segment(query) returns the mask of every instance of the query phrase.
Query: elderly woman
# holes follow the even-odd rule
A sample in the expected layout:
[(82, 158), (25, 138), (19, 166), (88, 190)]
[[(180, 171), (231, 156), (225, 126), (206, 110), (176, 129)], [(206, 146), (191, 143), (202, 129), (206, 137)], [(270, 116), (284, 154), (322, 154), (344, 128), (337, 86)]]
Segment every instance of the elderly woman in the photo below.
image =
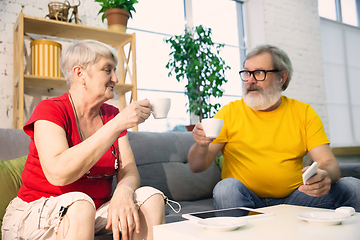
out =
[[(9, 204), (2, 226), (3, 240), (24, 239), (94, 239), (94, 235), (113, 234), (114, 239), (119, 239), (120, 231), (123, 240), (140, 239), (152, 239), (152, 226), (165, 223), (164, 204), (165, 197), (162, 192), (150, 187), (140, 187), (140, 178), (127, 135), (127, 130), (145, 121), (151, 115), (149, 100), (133, 102), (122, 111), (104, 102), (114, 97), (114, 87), (118, 80), (115, 72), (118, 61), (114, 50), (105, 44), (91, 40), (85, 40), (73, 44), (62, 55), (60, 62), (61, 69), (70, 87), (69, 92), (57, 97), (41, 101), (37, 106), (23, 130), (31, 137), (30, 150), (22, 177), (23, 183), (16, 198)], [(114, 193), (111, 197), (113, 175), (117, 177), (117, 185)]]

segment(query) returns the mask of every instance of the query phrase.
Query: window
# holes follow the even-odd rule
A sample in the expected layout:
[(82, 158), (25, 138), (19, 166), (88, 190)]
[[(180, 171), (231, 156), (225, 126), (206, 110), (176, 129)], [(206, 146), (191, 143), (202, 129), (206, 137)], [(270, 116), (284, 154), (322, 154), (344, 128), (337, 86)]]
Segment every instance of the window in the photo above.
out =
[(322, 17), (341, 22), (351, 25), (355, 26), (359, 26), (359, 18), (360, 0), (318, 0), (319, 10), (319, 15)]
[(318, 5), (319, 15), (322, 17), (326, 18), (337, 21), (337, 15), (336, 0), (318, 0)]
[(165, 66), (169, 59), (170, 46), (163, 41), (173, 35), (177, 35), (182, 34), (186, 26), (194, 27), (202, 24), (204, 27), (212, 29), (214, 41), (218, 43), (225, 43), (225, 47), (221, 50), (221, 56), (232, 69), (225, 74), (228, 81), (223, 87), (225, 91), (224, 96), (220, 99), (215, 100), (223, 105), (229, 102), (240, 98), (242, 94), (242, 84), (238, 76), (245, 50), (242, 17), (242, 3), (238, 1), (226, 0), (153, 0), (151, 1), (140, 1), (135, 5), (136, 9), (132, 19), (129, 19), (128, 28), (128, 33), (136, 32), (136, 48), (138, 99), (162, 97), (170, 97), (172, 105), (167, 119), (155, 120), (152, 115), (145, 123), (139, 125), (139, 131), (171, 131), (175, 129), (186, 131), (184, 126), (190, 124), (190, 117), (186, 110), (187, 98), (184, 94), (185, 79), (183, 82), (177, 82), (174, 76), (168, 78), (168, 71)]
[[(357, 14), (356, 10), (360, 3), (359, 0), (341, 0), (336, 1), (322, 0), (319, 3), (319, 14), (323, 17), (320, 22), (321, 26), (324, 75), (330, 133), (329, 138), (332, 146), (358, 146), (360, 143), (360, 128), (357, 123), (360, 121), (360, 97), (357, 91), (359, 87), (360, 59), (360, 50), (358, 46), (360, 39), (360, 28), (350, 25), (358, 25)], [(347, 24), (339, 24), (334, 21), (329, 21), (327, 18), (345, 23)], [(326, 6), (329, 11), (327, 15), (324, 12)], [(334, 8), (338, 13), (334, 15)], [(337, 18), (332, 19), (331, 14)], [(325, 3), (329, 3), (326, 5), (321, 5)]]
[[(356, 4), (356, 0), (341, 0), (341, 10), (342, 22), (350, 25), (359, 26), (358, 24), (357, 11)], [(357, 2), (360, 3), (360, 1)]]

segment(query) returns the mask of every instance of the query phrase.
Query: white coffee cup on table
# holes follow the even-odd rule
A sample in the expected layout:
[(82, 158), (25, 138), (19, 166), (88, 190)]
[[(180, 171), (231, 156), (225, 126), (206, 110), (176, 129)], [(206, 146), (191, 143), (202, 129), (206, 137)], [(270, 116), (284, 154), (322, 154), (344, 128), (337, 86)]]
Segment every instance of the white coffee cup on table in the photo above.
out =
[(167, 115), (170, 109), (171, 103), (171, 102), (170, 98), (153, 98), (155, 99), (150, 99), (150, 107), (153, 115), (155, 119), (158, 119), (167, 118)]
[(223, 121), (222, 119), (212, 118), (208, 118), (206, 119), (202, 119), (202, 121), (201, 121), (203, 129), (206, 135), (206, 137), (211, 138), (217, 138), (221, 130), (223, 125)]

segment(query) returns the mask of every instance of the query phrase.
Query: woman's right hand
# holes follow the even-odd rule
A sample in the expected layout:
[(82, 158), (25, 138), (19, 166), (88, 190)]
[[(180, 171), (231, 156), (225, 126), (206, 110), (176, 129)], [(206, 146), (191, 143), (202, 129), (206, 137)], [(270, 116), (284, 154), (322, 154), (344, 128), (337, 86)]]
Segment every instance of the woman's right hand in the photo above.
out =
[(133, 102), (130, 104), (118, 114), (117, 118), (121, 118), (120, 123), (124, 124), (124, 128), (127, 129), (134, 127), (142, 123), (150, 116), (151, 112), (150, 105), (150, 101), (147, 99), (143, 99), (145, 100), (137, 101)]

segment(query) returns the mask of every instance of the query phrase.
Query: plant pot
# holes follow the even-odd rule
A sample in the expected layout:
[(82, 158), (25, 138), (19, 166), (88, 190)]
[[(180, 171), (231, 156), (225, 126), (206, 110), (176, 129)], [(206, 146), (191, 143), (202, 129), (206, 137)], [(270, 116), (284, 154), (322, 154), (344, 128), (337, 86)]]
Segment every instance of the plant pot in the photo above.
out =
[(196, 124), (191, 124), (193, 125), (189, 125), (185, 126), (187, 130), (188, 131), (192, 131), (194, 129), (195, 125)]
[(107, 20), (108, 25), (108, 29), (111, 31), (120, 32), (126, 32), (127, 27), (127, 23), (130, 16), (130, 13), (124, 9), (114, 8), (115, 9), (110, 9), (105, 12), (105, 16)]

